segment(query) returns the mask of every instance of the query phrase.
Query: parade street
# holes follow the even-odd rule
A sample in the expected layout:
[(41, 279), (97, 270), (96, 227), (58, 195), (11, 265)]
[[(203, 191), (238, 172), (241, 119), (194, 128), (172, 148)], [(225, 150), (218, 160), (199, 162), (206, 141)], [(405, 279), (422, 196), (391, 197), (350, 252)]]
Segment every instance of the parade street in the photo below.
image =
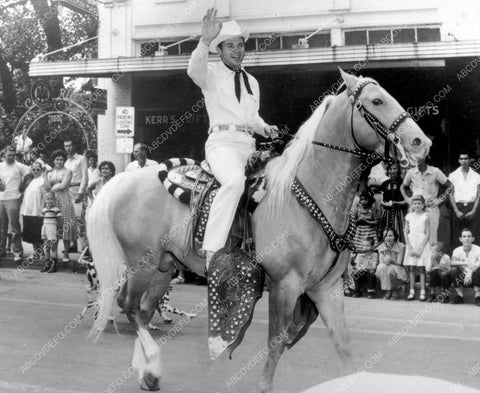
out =
[[(40, 274), (36, 265), (22, 272), (13, 270), (17, 266), (7, 259), (2, 259), (0, 287), (0, 309), (1, 321), (0, 350), (3, 355), (0, 361), (0, 393), (28, 392), (43, 393), (94, 393), (109, 392), (128, 393), (140, 391), (135, 375), (129, 370), (135, 332), (122, 313), (117, 318), (118, 334), (112, 324), (97, 342), (87, 337), (93, 318), (93, 310), (81, 322), (77, 317), (87, 301), (85, 274), (71, 272), (71, 268), (61, 266), (57, 274)], [(479, 309), (472, 304), (454, 305), (358, 298), (347, 298), (345, 312), (351, 333), (351, 345), (355, 367), (366, 371), (422, 375), (445, 379), (480, 389), (480, 318)], [(209, 360), (207, 344), (206, 286), (174, 285), (170, 304), (189, 312), (196, 309), (199, 313), (197, 318), (189, 321), (177, 315), (170, 315), (174, 322), (170, 325), (164, 324), (156, 314), (153, 321), (162, 329), (153, 333), (154, 340), (161, 344), (164, 370), (161, 391), (193, 393), (256, 392), (259, 378), (266, 359), (267, 327), (268, 316), (266, 291), (257, 305), (253, 321), (241, 345), (230, 360), (225, 354), (215, 361)], [(318, 319), (303, 339), (282, 357), (275, 379), (276, 393), (296, 393), (322, 382), (342, 375), (340, 363), (322, 321)]]

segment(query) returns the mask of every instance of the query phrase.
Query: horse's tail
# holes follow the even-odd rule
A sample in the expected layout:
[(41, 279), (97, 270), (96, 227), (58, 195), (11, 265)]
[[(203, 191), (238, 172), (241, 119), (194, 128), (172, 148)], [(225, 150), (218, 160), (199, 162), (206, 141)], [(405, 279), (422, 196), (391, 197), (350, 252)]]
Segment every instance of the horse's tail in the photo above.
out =
[(114, 312), (117, 294), (125, 280), (125, 274), (126, 258), (115, 232), (114, 227), (115, 220), (114, 213), (115, 194), (114, 183), (118, 183), (118, 178), (114, 178), (107, 183), (98, 195), (89, 212), (87, 223), (87, 233), (94, 263), (97, 273), (100, 286), (98, 301), (98, 312), (94, 323), (91, 329), (90, 334), (98, 337), (104, 329)]

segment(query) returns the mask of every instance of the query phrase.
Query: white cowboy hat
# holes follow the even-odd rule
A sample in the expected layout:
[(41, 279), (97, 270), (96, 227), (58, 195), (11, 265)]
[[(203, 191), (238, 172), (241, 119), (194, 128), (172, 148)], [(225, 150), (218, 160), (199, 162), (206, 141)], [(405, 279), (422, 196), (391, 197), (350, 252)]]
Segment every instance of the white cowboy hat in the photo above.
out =
[(222, 24), (222, 28), (219, 34), (212, 41), (209, 48), (210, 52), (214, 53), (218, 53), (217, 46), (221, 43), (227, 40), (237, 37), (242, 37), (245, 43), (248, 40), (249, 34), (245, 29), (241, 29), (239, 25), (238, 25), (236, 21), (232, 20), (232, 21), (225, 22)]

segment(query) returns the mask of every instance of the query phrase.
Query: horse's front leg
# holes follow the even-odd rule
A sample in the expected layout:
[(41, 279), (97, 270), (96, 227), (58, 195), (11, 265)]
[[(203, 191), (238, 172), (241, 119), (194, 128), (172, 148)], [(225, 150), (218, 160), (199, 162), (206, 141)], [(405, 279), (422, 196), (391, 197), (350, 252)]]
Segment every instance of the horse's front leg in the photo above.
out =
[(353, 373), (354, 369), (350, 349), (350, 336), (346, 324), (344, 314), (344, 304), (343, 281), (341, 276), (331, 284), (325, 287), (319, 285), (313, 289), (307, 291), (308, 296), (314, 301), (319, 312), (328, 330), (330, 338), (331, 338), (342, 363), (343, 369), (347, 375)]
[(297, 277), (292, 274), (281, 281), (272, 285), (269, 296), (269, 326), (268, 349), (268, 356), (259, 385), (262, 393), (272, 392), (273, 388), (273, 378), (279, 360), (287, 345), (291, 340), (289, 335), (290, 327), (294, 324), (293, 317), (297, 299), (301, 295), (300, 282)]

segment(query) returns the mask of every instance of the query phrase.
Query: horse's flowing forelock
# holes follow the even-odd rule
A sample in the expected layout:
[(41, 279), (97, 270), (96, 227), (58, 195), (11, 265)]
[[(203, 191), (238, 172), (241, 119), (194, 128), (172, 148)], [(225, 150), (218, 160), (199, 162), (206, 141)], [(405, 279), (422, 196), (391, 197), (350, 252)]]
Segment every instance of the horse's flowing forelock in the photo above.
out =
[(270, 214), (282, 208), (291, 195), (290, 189), (299, 165), (301, 161), (308, 159), (312, 150), (312, 142), (321, 121), (329, 105), (336, 96), (326, 96), (319, 107), (315, 111), (312, 115), (299, 129), (295, 137), (287, 146), (283, 154), (277, 158), (268, 163), (266, 170), (266, 174), (268, 181), (268, 192), (267, 200)]

